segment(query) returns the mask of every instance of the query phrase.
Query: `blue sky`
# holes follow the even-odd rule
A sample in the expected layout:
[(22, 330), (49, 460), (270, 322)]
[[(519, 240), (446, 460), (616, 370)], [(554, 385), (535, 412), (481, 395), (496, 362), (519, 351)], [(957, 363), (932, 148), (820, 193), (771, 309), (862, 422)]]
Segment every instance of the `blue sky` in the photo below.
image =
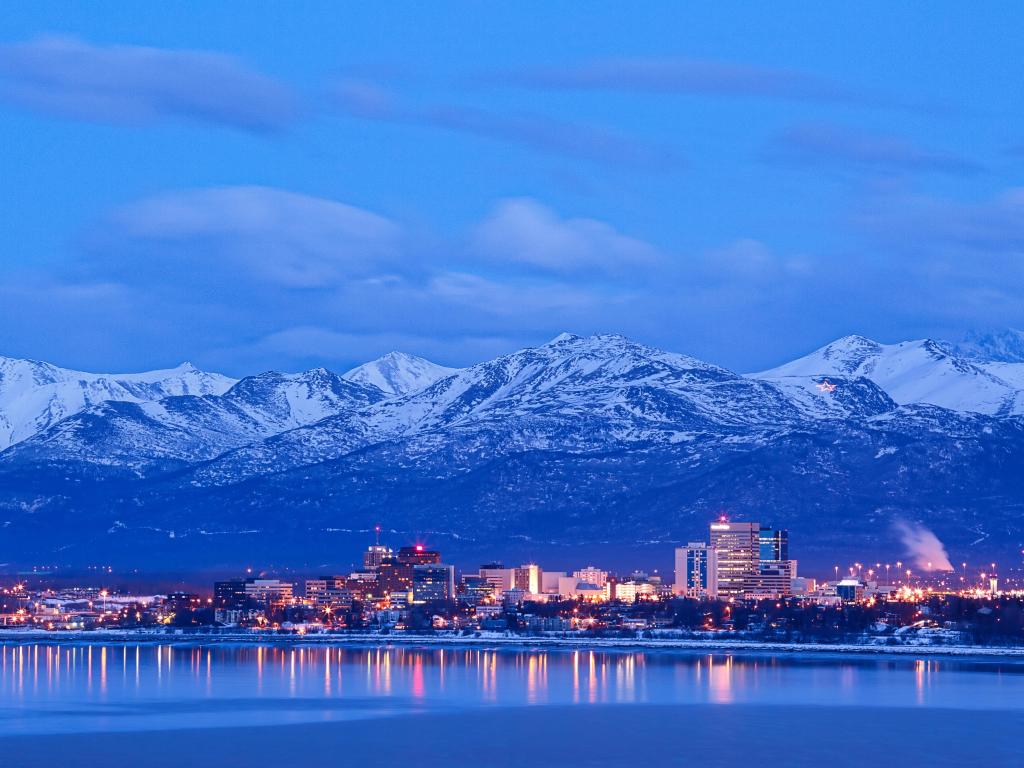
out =
[(887, 341), (928, 336), (959, 338), (966, 330), (1024, 326), (1024, 61), (1011, 31), (1024, 27), (1020, 4), (757, 4), (603, 3), (252, 3), (78, 4), (36, 2), (8, 11), (0, 37), (0, 352), (93, 370), (132, 370), (191, 362), (232, 374), (320, 365), (341, 369), (396, 348), (457, 366), (544, 341), (560, 332), (616, 332), (743, 370), (762, 369), (853, 331)]

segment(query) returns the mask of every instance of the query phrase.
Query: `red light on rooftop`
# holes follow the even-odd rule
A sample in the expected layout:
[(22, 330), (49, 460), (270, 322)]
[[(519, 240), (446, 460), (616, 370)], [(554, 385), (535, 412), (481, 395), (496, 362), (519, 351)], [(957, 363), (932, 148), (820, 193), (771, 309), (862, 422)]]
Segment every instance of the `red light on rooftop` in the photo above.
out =
[(415, 549), (418, 553), (419, 552), (423, 551), (424, 547), (422, 544), (417, 544), (416, 546), (415, 544)]

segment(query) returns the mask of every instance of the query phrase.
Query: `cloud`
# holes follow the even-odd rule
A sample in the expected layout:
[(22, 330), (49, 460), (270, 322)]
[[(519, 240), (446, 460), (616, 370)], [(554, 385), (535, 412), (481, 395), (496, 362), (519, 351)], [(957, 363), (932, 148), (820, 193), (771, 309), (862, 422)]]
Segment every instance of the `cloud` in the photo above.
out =
[[(429, 234), (417, 237), (399, 222), (341, 202), (274, 188), (245, 186), (172, 191), (120, 206), (96, 222), (79, 240), (75, 262), (57, 274), (11, 274), (0, 288), (0, 335), (11, 351), (87, 367), (161, 367), (186, 359), (235, 374), (271, 367), (295, 368), (321, 364), (354, 364), (396, 346), (459, 365), (544, 339), (566, 326), (588, 330), (597, 315), (631, 300), (631, 294), (599, 270), (568, 275), (483, 255), (472, 246), (470, 234), (439, 240)], [(561, 219), (547, 212), (554, 225), (581, 232), (567, 241), (574, 259), (604, 256), (598, 251), (579, 251), (581, 241), (594, 250), (608, 246), (628, 256), (645, 249), (596, 221)], [(417, 344), (398, 344), (404, 337)]]
[(179, 284), (191, 273), (205, 282), (218, 276), (225, 283), (252, 282), (295, 289), (329, 287), (344, 279), (377, 275), (400, 262), (400, 227), (381, 216), (339, 202), (268, 187), (242, 186), (182, 191), (149, 198), (122, 207), (110, 214), (89, 240), (93, 264), (103, 271), (114, 272), (120, 280), (153, 282), (157, 274), (170, 270), (178, 275)]
[(658, 263), (661, 258), (657, 249), (644, 241), (621, 234), (606, 223), (588, 218), (561, 218), (551, 210), (530, 198), (503, 200), (486, 219), (476, 228), (472, 238), (474, 249), (485, 258), (507, 264), (517, 264), (553, 272), (576, 273), (592, 270), (609, 273), (622, 273), (639, 268), (648, 268)]
[(862, 132), (827, 123), (807, 123), (791, 127), (769, 142), (765, 155), (769, 159), (809, 166), (828, 166), (885, 172), (933, 172), (957, 175), (963, 175), (979, 171), (977, 163), (956, 155), (924, 149), (901, 137)]
[(25, 42), (0, 45), (0, 99), (45, 113), (91, 121), (119, 123), (150, 123), (165, 119), (185, 119), (259, 132), (280, 130), (296, 118), (299, 100), (287, 85), (247, 68), (239, 59), (221, 53), (191, 50), (175, 50), (136, 46), (97, 46), (73, 37), (41, 37)]
[(401, 102), (396, 95), (373, 83), (363, 80), (346, 79), (336, 83), (332, 89), (337, 107), (351, 116), (365, 119), (435, 128), (503, 142), (550, 154), (593, 161), (598, 163), (659, 169), (682, 166), (682, 159), (669, 149), (635, 139), (603, 127), (582, 123), (558, 120), (534, 114), (501, 114), (469, 107), (446, 104), (410, 105)]
[(238, 375), (260, 369), (352, 364), (397, 347), (451, 364), (465, 364), (570, 330), (581, 333), (619, 332), (728, 365), (756, 371), (776, 364), (801, 346), (810, 347), (851, 331), (880, 335), (929, 333), (938, 325), (962, 329), (964, 315), (976, 323), (1019, 326), (1024, 279), (1024, 190), (973, 203), (913, 196), (890, 183), (859, 211), (852, 234), (869, 239), (819, 251), (796, 251), (754, 236), (688, 251), (663, 250), (595, 218), (565, 216), (530, 198), (502, 200), (460, 234), (443, 236), (414, 232), (398, 221), (334, 200), (265, 187), (228, 187), (170, 192), (124, 205), (102, 218), (81, 241), (76, 264), (60, 274), (9, 274), (0, 283), (0, 339), (10, 352), (90, 368), (161, 367), (185, 360)]
[(919, 250), (925, 247), (934, 252), (969, 254), (1003, 255), (1012, 257), (1019, 268), (1024, 265), (1024, 187), (1009, 188), (989, 199), (977, 202), (966, 202), (923, 195), (899, 194), (880, 194), (866, 201), (856, 213), (855, 221), (860, 228), (875, 238), (891, 245)]
[(692, 58), (613, 58), (593, 60), (561, 66), (540, 67), (495, 75), (490, 78), (493, 82), (537, 88), (565, 90), (612, 90), (640, 92), (751, 96), (813, 102), (860, 102), (876, 98), (833, 81), (794, 70), (755, 66), (724, 61)]
[(603, 305), (604, 301), (600, 295), (591, 289), (562, 283), (522, 280), (512, 280), (496, 281), (472, 274), (450, 272), (432, 277), (427, 286), (428, 293), (448, 304), (466, 306), (496, 316), (520, 316), (533, 313), (565, 313), (592, 310)]

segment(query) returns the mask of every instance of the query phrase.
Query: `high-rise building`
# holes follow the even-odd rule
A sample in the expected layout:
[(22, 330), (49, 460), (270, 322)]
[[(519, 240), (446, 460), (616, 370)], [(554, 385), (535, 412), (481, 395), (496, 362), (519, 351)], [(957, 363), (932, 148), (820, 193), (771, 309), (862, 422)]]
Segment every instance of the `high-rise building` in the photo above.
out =
[(439, 551), (429, 550), (422, 544), (415, 544), (417, 545), (401, 547), (397, 555), (397, 560), (400, 565), (421, 565), (436, 564), (441, 562), (441, 556)]
[(432, 564), (417, 564), (412, 567), (412, 594), (414, 604), (420, 604), (453, 601), (455, 596), (454, 573), (454, 567), (450, 565)]
[(522, 590), (530, 594), (540, 594), (542, 591), (542, 570), (540, 566), (536, 564), (524, 564), (514, 570), (513, 579), (513, 588)]
[(219, 608), (242, 608), (247, 604), (249, 597), (246, 591), (246, 579), (231, 579), (233, 580), (219, 581), (214, 583), (214, 605)]
[(717, 562), (716, 575), (718, 597), (726, 599), (733, 598), (742, 598), (756, 588), (760, 563), (760, 523), (740, 523), (721, 520), (710, 525), (710, 547), (715, 550)]
[(785, 561), (789, 559), (789, 553), (788, 530), (775, 528), (761, 525), (759, 532), (759, 558), (762, 562), (769, 561)]
[(703, 542), (691, 542), (685, 547), (675, 548), (675, 580), (674, 593), (694, 598), (717, 598), (718, 591), (717, 572), (718, 564), (717, 551)]
[(380, 599), (392, 594), (408, 592), (411, 587), (411, 566), (402, 566), (394, 556), (383, 559), (377, 570), (377, 589)]
[(369, 545), (363, 556), (363, 565), (366, 570), (371, 571), (378, 569), (385, 558), (391, 557), (393, 553), (389, 547), (379, 544)]
[(406, 546), (401, 548), (396, 555), (383, 558), (377, 569), (379, 588), (383, 596), (406, 594), (412, 589), (413, 575), (413, 568), (417, 565), (425, 565), (440, 564), (441, 556), (438, 551), (428, 550), (421, 543), (413, 546)]
[(759, 534), (759, 580), (753, 591), (757, 595), (774, 598), (791, 596), (792, 592), (792, 582), (796, 575), (796, 560), (789, 560), (789, 551), (788, 530), (767, 526), (761, 526)]

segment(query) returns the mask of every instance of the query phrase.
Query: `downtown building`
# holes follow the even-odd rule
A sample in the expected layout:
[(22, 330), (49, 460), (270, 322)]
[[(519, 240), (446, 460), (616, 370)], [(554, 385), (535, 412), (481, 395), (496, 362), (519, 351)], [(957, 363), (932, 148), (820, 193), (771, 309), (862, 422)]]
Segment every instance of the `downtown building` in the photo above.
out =
[(717, 587), (716, 596), (727, 600), (731, 598), (742, 599), (757, 588), (757, 581), (760, 570), (760, 523), (743, 523), (719, 521), (710, 525), (710, 548), (714, 550), (717, 563), (715, 568)]
[(435, 603), (452, 603), (455, 599), (454, 566), (448, 565), (431, 563), (414, 565), (412, 571), (412, 603), (419, 605)]
[(679, 595), (700, 599), (712, 599), (718, 596), (717, 568), (718, 564), (716, 551), (705, 542), (691, 542), (685, 547), (675, 549), (675, 575), (674, 592)]
[(796, 576), (796, 561), (789, 559), (788, 531), (754, 522), (731, 522), (723, 519), (712, 523), (709, 528), (709, 542), (690, 542), (688, 546), (676, 549), (674, 593), (695, 598), (744, 599), (785, 597), (792, 594), (792, 583)]

